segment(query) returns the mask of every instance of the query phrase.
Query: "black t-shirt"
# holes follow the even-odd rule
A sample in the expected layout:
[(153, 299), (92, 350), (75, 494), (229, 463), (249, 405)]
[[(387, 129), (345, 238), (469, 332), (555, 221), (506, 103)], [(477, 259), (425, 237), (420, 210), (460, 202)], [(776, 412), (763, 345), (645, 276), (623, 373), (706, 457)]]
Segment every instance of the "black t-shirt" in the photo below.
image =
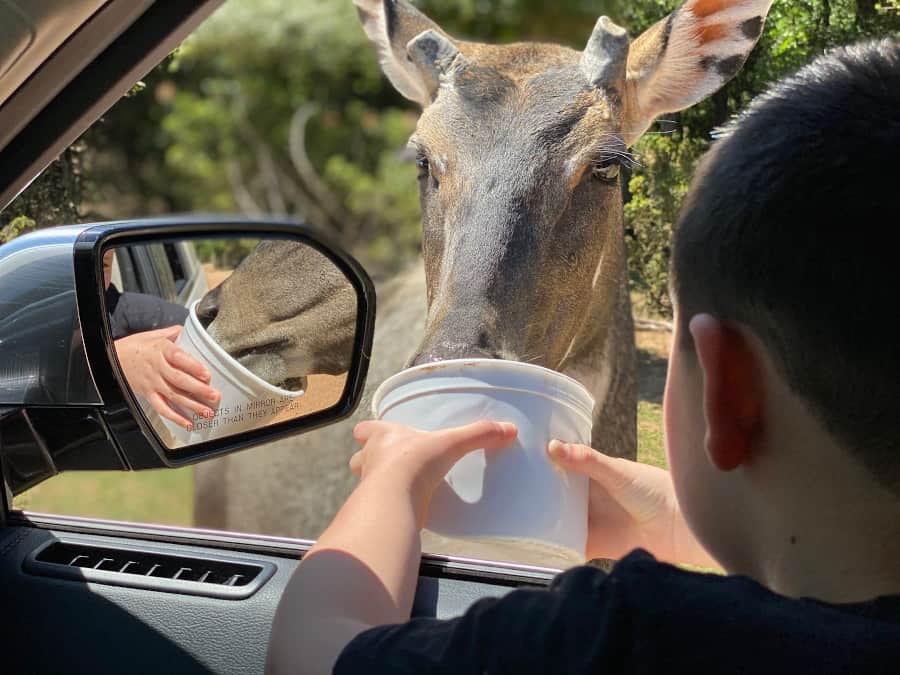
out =
[(110, 319), (112, 336), (114, 340), (136, 333), (184, 324), (189, 314), (188, 308), (167, 301), (152, 295), (128, 292), (122, 293), (111, 283), (106, 292), (106, 304)]
[(344, 649), (334, 669), (335, 675), (388, 673), (399, 674), (567, 674), (598, 673), (618, 675), (631, 674), (713, 673), (814, 675), (900, 673), (900, 597), (886, 597), (860, 604), (834, 605), (783, 597), (744, 577), (694, 573), (658, 562), (646, 552), (635, 551), (618, 563), (609, 575), (593, 567), (578, 567), (559, 575), (548, 589), (518, 589), (502, 598), (477, 601), (463, 616), (452, 620), (414, 619), (406, 624), (376, 627), (360, 634)]

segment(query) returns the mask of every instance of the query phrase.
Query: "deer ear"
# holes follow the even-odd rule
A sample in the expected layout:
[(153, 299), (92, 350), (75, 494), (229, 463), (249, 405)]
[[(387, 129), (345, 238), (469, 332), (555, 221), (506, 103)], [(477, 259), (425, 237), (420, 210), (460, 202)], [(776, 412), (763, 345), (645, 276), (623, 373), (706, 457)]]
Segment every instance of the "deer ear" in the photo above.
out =
[(630, 146), (659, 114), (681, 110), (695, 104), (717, 91), (739, 71), (761, 35), (766, 17), (773, 0), (688, 0), (685, 4), (638, 37), (631, 45), (627, 65), (626, 140)]
[(403, 96), (425, 107), (433, 101), (438, 85), (437, 75), (443, 63), (457, 51), (450, 40), (439, 26), (405, 0), (354, 0), (364, 30), (377, 49), (383, 71), (394, 86)]

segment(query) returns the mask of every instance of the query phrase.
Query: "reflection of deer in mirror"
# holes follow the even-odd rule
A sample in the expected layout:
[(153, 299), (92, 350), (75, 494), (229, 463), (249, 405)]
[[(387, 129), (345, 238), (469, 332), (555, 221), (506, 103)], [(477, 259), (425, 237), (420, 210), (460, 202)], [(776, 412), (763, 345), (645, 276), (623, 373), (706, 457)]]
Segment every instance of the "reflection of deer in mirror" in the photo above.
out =
[(355, 290), (343, 274), (331, 260), (308, 245), (292, 241), (268, 240), (260, 243), (223, 283), (206, 294), (197, 307), (197, 315), (213, 339), (244, 366), (269, 383), (287, 389), (297, 389), (301, 379), (312, 374), (340, 375), (349, 369), (356, 327), (357, 299)]
[[(738, 72), (761, 34), (771, 0), (690, 0), (634, 40), (606, 17), (600, 18), (583, 52), (548, 44), (485, 45), (454, 39), (406, 0), (354, 0), (367, 35), (376, 45), (384, 71), (398, 91), (424, 108), (411, 143), (418, 155), (427, 305), (423, 341), (411, 333), (410, 313), (422, 303), (422, 278), (410, 276), (393, 287), (402, 297), (391, 298), (379, 288), (379, 326), (376, 331), (370, 383), (376, 386), (389, 364), (411, 356), (414, 363), (457, 357), (482, 356), (530, 361), (569, 374), (586, 386), (596, 399), (593, 446), (609, 455), (636, 457), (636, 359), (627, 277), (619, 165), (628, 159), (627, 150), (660, 114), (685, 109), (715, 92)], [(229, 492), (227, 508), (238, 520), (215, 518), (215, 525), (308, 536), (319, 532), (353, 483), (336, 476), (353, 447), (349, 428), (328, 430), (286, 442), (283, 461), (272, 452), (250, 457), (239, 473), (282, 493), (275, 498)], [(212, 511), (198, 502), (199, 519)], [(384, 331), (390, 324), (399, 329), (393, 336)]]

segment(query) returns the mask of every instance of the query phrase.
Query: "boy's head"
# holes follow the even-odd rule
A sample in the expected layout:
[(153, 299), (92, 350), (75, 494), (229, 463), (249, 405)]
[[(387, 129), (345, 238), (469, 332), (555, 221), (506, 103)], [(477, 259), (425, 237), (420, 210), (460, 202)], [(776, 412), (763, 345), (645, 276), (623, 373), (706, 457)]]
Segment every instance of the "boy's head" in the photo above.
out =
[[(710, 403), (710, 391), (693, 391), (706, 408), (690, 419), (690, 394), (678, 390), (705, 361), (737, 369), (722, 379), (754, 388), (754, 373), (741, 372), (741, 363), (753, 363), (732, 350), (761, 350), (786, 389), (802, 401), (823, 432), (860, 463), (878, 481), (900, 498), (900, 341), (894, 332), (900, 259), (895, 233), (900, 227), (900, 41), (889, 39), (830, 52), (760, 97), (717, 142), (699, 168), (676, 229), (672, 265), (677, 327), (666, 405), (670, 455), (692, 439), (709, 446), (711, 405), (730, 406), (735, 437), (725, 440), (713, 462), (722, 470), (742, 465), (742, 442), (766, 431), (755, 427), (757, 399), (726, 392), (724, 400)], [(701, 353), (695, 339), (705, 340), (711, 331), (730, 332), (742, 339), (709, 342), (717, 353)], [(671, 457), (678, 487), (678, 457)], [(693, 379), (703, 389), (703, 377)], [(716, 318), (711, 324), (701, 315)]]

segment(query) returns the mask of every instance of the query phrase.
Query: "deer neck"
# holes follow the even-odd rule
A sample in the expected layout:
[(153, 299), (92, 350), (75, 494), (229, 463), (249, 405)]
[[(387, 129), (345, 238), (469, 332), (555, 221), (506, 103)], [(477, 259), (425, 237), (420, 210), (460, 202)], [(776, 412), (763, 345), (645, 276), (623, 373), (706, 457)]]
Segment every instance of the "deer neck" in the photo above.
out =
[(557, 369), (582, 383), (594, 396), (597, 410), (602, 408), (616, 369), (617, 357), (623, 348), (620, 343), (627, 339), (621, 327), (626, 324), (631, 325), (630, 300), (628, 293), (626, 252), (620, 217), (610, 227), (610, 236), (605, 246), (593, 279), (590, 302), (583, 322), (574, 337), (569, 350)]

